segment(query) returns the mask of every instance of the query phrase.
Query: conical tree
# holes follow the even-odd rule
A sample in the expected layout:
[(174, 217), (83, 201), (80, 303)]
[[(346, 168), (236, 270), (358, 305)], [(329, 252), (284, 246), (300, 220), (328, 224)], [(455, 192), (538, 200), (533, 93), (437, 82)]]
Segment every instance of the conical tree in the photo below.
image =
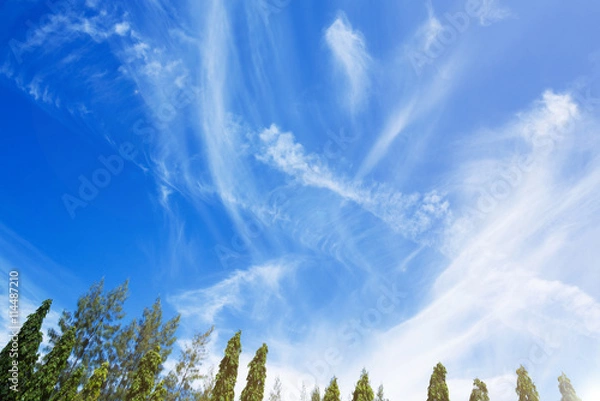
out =
[(157, 346), (154, 350), (146, 353), (140, 361), (138, 368), (134, 373), (132, 382), (125, 396), (125, 401), (145, 401), (151, 395), (155, 388), (155, 378), (161, 364), (160, 347)]
[(323, 397), (323, 401), (341, 401), (340, 396), (340, 391), (337, 383), (337, 379), (335, 376), (331, 379), (330, 383), (326, 389)]
[[(16, 336), (12, 336), (18, 341), (15, 342), (18, 352), (14, 352), (12, 339), (0, 353), (0, 400), (5, 401), (12, 401), (17, 400), (18, 395), (24, 393), (32, 376), (36, 362), (38, 359), (38, 350), (43, 338), (41, 328), (43, 321), (47, 314), (53, 301), (49, 299), (44, 301), (40, 307), (33, 313), (29, 315)], [(18, 369), (18, 377), (12, 377), (14, 369)]]
[(268, 349), (267, 345), (263, 343), (263, 344), (256, 352), (255, 356), (248, 365), (249, 369), (247, 377), (247, 383), (241, 394), (241, 401), (262, 401), (264, 394), (266, 375), (266, 364)]
[(318, 386), (315, 386), (311, 392), (310, 401), (321, 401), (321, 399), (320, 390)]
[(40, 368), (33, 375), (20, 401), (33, 401), (48, 400), (53, 393), (54, 389), (58, 382), (59, 376), (66, 366), (68, 358), (72, 351), (75, 340), (75, 328), (71, 328), (66, 333), (62, 335), (60, 339), (49, 353), (44, 357), (44, 361)]
[(430, 381), (428, 388), (428, 394), (427, 401), (449, 401), (449, 393), (448, 388), (446, 382), (446, 376), (447, 372), (445, 367), (439, 362), (434, 368), (433, 372), (431, 376)]
[(473, 388), (470, 396), (469, 401), (489, 401), (489, 397), (487, 387), (485, 383), (477, 378), (475, 380), (474, 378)]
[(374, 393), (370, 384), (368, 375), (367, 370), (363, 369), (360, 377), (357, 383), (352, 397), (352, 401), (374, 401)]
[(219, 366), (219, 370), (217, 374), (214, 388), (212, 392), (212, 401), (234, 401), (234, 389), (236, 381), (239, 363), (239, 356), (241, 352), (241, 331), (238, 331), (228, 342), (225, 352), (225, 355), (221, 361)]
[(524, 367), (520, 365), (520, 368), (516, 370), (517, 376), (517, 383), (516, 392), (518, 395), (518, 401), (539, 401), (539, 395), (535, 386), (528, 373)]
[(78, 387), (84, 375), (86, 370), (84, 366), (79, 366), (60, 387), (57, 393), (54, 394), (50, 399), (50, 401), (78, 401)]
[(559, 385), (559, 389), (562, 396), (560, 401), (582, 401), (577, 395), (571, 383), (569, 378), (563, 373), (558, 377)]
[(96, 368), (88, 381), (85, 385), (78, 397), (75, 399), (78, 401), (97, 401), (100, 395), (100, 391), (106, 380), (108, 374), (109, 366), (109, 362), (104, 362), (100, 367)]

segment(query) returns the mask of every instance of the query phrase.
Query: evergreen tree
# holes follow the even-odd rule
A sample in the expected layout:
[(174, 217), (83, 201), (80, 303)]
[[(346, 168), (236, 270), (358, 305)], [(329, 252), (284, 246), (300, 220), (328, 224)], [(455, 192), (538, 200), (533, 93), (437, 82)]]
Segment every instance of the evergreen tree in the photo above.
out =
[(331, 380), (329, 385), (326, 389), (323, 397), (323, 401), (341, 401), (340, 395), (340, 391), (337, 382), (337, 378), (334, 376)]
[(167, 401), (193, 401), (197, 399), (203, 391), (197, 390), (193, 387), (196, 382), (204, 377), (200, 372), (200, 366), (207, 356), (206, 346), (215, 327), (211, 327), (207, 332), (195, 334), (190, 346), (186, 346), (181, 352), (179, 359), (173, 371), (169, 372), (165, 380), (164, 385), (167, 393), (166, 398)]
[(59, 389), (50, 399), (50, 401), (78, 401), (78, 387), (80, 382), (81, 382), (86, 370), (84, 366), (79, 366), (70, 376), (63, 384)]
[(470, 396), (469, 401), (489, 401), (489, 399), (487, 387), (485, 383), (477, 378), (475, 380), (474, 378), (473, 388)]
[(256, 352), (255, 356), (248, 365), (249, 369), (247, 377), (247, 383), (241, 394), (241, 401), (262, 401), (263, 397), (266, 377), (266, 364), (268, 349), (267, 345), (263, 343), (263, 344)]
[(273, 388), (270, 393), (269, 397), (269, 401), (282, 401), (282, 386), (281, 381), (279, 377), (276, 377)]
[(132, 376), (132, 383), (124, 397), (125, 401), (146, 401), (148, 397), (152, 394), (155, 389), (155, 378), (161, 364), (160, 347), (157, 346), (154, 350), (147, 353), (143, 356), (137, 369)]
[(518, 395), (518, 401), (539, 401), (539, 395), (535, 386), (528, 373), (524, 367), (520, 365), (520, 368), (516, 370), (517, 376), (517, 383), (516, 392)]
[(430, 381), (428, 388), (428, 396), (427, 401), (449, 401), (449, 393), (448, 388), (446, 382), (446, 376), (447, 372), (445, 367), (439, 362), (434, 368), (433, 372), (431, 376)]
[(73, 350), (73, 357), (68, 363), (67, 367), (62, 373), (59, 381), (61, 386), (79, 366), (85, 366), (89, 375), (105, 361), (114, 359), (114, 354), (119, 350), (114, 340), (120, 328), (120, 322), (125, 315), (123, 311), (123, 305), (128, 295), (128, 281), (107, 293), (104, 289), (104, 278), (91, 286), (87, 293), (78, 299), (76, 312), (72, 313), (67, 311), (63, 312), (58, 323), (59, 331), (49, 329), (50, 345), (55, 345), (63, 334), (71, 327), (75, 327), (75, 342)]
[(212, 392), (212, 401), (234, 401), (234, 389), (237, 377), (239, 362), (239, 356), (241, 352), (241, 343), (240, 339), (241, 335), (241, 331), (238, 331), (228, 342), (225, 352), (225, 355), (220, 363), (213, 391)]
[(310, 401), (321, 401), (320, 390), (318, 386), (315, 386), (312, 391), (311, 394)]
[(374, 393), (370, 384), (368, 375), (367, 370), (363, 369), (352, 396), (352, 401), (374, 401)]
[(161, 380), (156, 386), (149, 398), (149, 401), (165, 401), (167, 396), (167, 391), (164, 384), (164, 381)]
[(71, 328), (63, 335), (53, 348), (43, 359), (43, 363), (39, 369), (34, 373), (20, 401), (44, 401), (49, 400), (54, 391), (61, 373), (67, 364), (67, 360), (72, 351), (75, 339), (75, 329)]
[(560, 401), (582, 401), (577, 395), (571, 383), (569, 378), (563, 373), (558, 377), (559, 385), (559, 389), (562, 396)]
[[(17, 334), (17, 342), (18, 352), (13, 351), (12, 338), (0, 353), (0, 400), (5, 401), (12, 401), (17, 400), (19, 394), (23, 394), (26, 390), (33, 375), (35, 365), (38, 359), (38, 350), (43, 338), (41, 329), (43, 321), (47, 314), (53, 301), (49, 299), (44, 301), (40, 307), (33, 313), (29, 315)], [(14, 383), (11, 379), (13, 373), (10, 369), (18, 369), (18, 382)], [(18, 363), (13, 366), (13, 362)]]
[(92, 375), (85, 385), (81, 392), (76, 399), (78, 401), (97, 401), (99, 398), (101, 389), (105, 382), (107, 377), (109, 366), (109, 362), (104, 362), (101, 366), (95, 369)]
[[(176, 338), (175, 333), (179, 324), (180, 317), (179, 315), (164, 323), (163, 322), (161, 301), (158, 297), (151, 308), (145, 308), (141, 319), (134, 321), (116, 336), (115, 342), (119, 344), (120, 351), (116, 352), (112, 361), (113, 368), (109, 370), (108, 383), (103, 392), (103, 400), (121, 400), (127, 391), (128, 385), (133, 382), (131, 375), (136, 372), (143, 356), (159, 347), (161, 360), (165, 361), (169, 356)], [(162, 365), (155, 374), (155, 380), (158, 380)], [(124, 375), (124, 371), (130, 374)]]
[(384, 390), (383, 385), (380, 385), (378, 388), (377, 393), (375, 399), (375, 401), (390, 401), (384, 397)]

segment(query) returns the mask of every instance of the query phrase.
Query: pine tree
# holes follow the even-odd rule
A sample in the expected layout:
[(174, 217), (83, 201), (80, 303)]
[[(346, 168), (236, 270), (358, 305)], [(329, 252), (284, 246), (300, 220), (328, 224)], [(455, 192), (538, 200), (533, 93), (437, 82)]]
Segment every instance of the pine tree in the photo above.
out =
[(255, 356), (248, 365), (249, 369), (247, 377), (247, 383), (241, 394), (241, 401), (262, 401), (263, 397), (266, 377), (266, 364), (268, 349), (267, 345), (263, 343), (263, 344), (256, 352)]
[(269, 401), (282, 401), (282, 386), (281, 381), (279, 377), (276, 377), (274, 384), (269, 396)]
[(225, 355), (220, 363), (213, 391), (212, 392), (212, 401), (234, 401), (234, 389), (237, 377), (239, 362), (239, 356), (241, 352), (241, 343), (240, 339), (241, 335), (241, 331), (238, 331), (228, 342), (225, 352)]
[(105, 292), (104, 287), (104, 278), (91, 286), (87, 293), (78, 299), (76, 312), (72, 313), (67, 311), (63, 312), (58, 322), (59, 330), (49, 330), (50, 343), (52, 347), (70, 327), (75, 327), (75, 342), (73, 352), (73, 357), (68, 363), (67, 367), (62, 373), (59, 381), (61, 386), (79, 366), (86, 366), (88, 376), (105, 361), (110, 361), (114, 359), (114, 354), (119, 351), (114, 339), (120, 328), (120, 321), (124, 318), (123, 305), (128, 296), (128, 280), (111, 291)]
[(337, 382), (337, 378), (334, 376), (331, 380), (329, 385), (326, 389), (323, 397), (323, 401), (341, 401), (340, 396), (340, 391)]
[(145, 401), (152, 394), (155, 389), (155, 378), (161, 363), (160, 348), (158, 345), (155, 349), (147, 353), (143, 356), (137, 369), (132, 376), (132, 383), (124, 397), (125, 401)]
[(518, 401), (539, 401), (539, 395), (535, 386), (528, 373), (524, 367), (520, 365), (520, 368), (516, 370), (517, 376), (517, 383), (516, 392), (518, 395)]
[(93, 374), (87, 382), (81, 392), (76, 399), (78, 401), (97, 401), (99, 398), (101, 389), (105, 382), (107, 377), (109, 366), (109, 362), (105, 362), (94, 370)]
[(361, 375), (355, 387), (352, 397), (352, 401), (374, 401), (374, 393), (370, 384), (368, 375), (367, 371), (363, 368)]
[(79, 384), (84, 376), (86, 370), (84, 366), (80, 365), (63, 384), (59, 389), (50, 399), (50, 401), (78, 401), (78, 388)]
[(191, 345), (186, 347), (182, 350), (178, 361), (173, 371), (169, 372), (165, 380), (164, 385), (167, 393), (166, 398), (167, 401), (193, 401), (197, 399), (202, 392), (193, 388), (196, 382), (204, 377), (200, 372), (200, 367), (207, 356), (206, 345), (208, 344), (209, 338), (215, 327), (211, 327), (207, 332), (196, 334), (192, 340)]
[[(179, 315), (164, 323), (163, 322), (161, 301), (158, 297), (151, 308), (145, 308), (141, 319), (134, 321), (116, 336), (115, 342), (119, 344), (120, 351), (114, 355), (119, 356), (111, 360), (113, 368), (109, 370), (108, 382), (103, 392), (103, 400), (122, 400), (129, 384), (133, 382), (131, 376), (137, 369), (143, 356), (159, 346), (161, 360), (165, 361), (171, 352), (173, 344), (176, 338), (175, 333), (179, 324), (180, 317)], [(162, 365), (156, 373), (155, 380), (158, 380)], [(129, 375), (124, 375), (122, 371), (129, 372)]]
[(560, 401), (582, 401), (577, 395), (571, 383), (569, 378), (563, 373), (558, 377), (559, 385), (559, 389), (562, 396)]
[(384, 389), (383, 385), (380, 385), (378, 388), (377, 393), (375, 399), (375, 401), (390, 401), (384, 397)]
[[(0, 400), (5, 401), (10, 401), (17, 400), (19, 394), (23, 394), (27, 389), (30, 381), (33, 375), (35, 365), (38, 359), (38, 350), (43, 338), (41, 329), (43, 321), (47, 314), (53, 301), (49, 299), (44, 301), (40, 307), (33, 313), (29, 315), (17, 334), (17, 342), (18, 352), (14, 353), (13, 348), (12, 339), (0, 353)], [(12, 375), (11, 369), (18, 369), (18, 383), (11, 381)], [(10, 388), (15, 385), (16, 392)], [(18, 363), (13, 366), (13, 362)]]
[(431, 376), (430, 381), (428, 388), (428, 396), (427, 401), (449, 401), (449, 393), (448, 388), (446, 382), (446, 376), (447, 372), (445, 367), (439, 362), (434, 368), (433, 372)]
[(489, 399), (487, 387), (485, 383), (477, 378), (475, 378), (473, 384), (474, 388), (473, 388), (470, 396), (469, 401), (489, 401)]
[(310, 401), (321, 401), (320, 390), (318, 386), (315, 386), (312, 391), (311, 394)]
[(61, 373), (67, 364), (67, 360), (72, 351), (75, 339), (75, 328), (71, 328), (63, 335), (53, 348), (43, 359), (43, 363), (39, 369), (34, 373), (20, 401), (33, 401), (48, 400), (53, 393)]

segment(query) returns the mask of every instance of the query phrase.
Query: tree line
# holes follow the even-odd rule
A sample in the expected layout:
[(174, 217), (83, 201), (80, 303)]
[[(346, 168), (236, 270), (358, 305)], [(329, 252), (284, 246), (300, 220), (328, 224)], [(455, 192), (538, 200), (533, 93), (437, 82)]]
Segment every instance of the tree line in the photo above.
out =
[[(201, 373), (201, 366), (207, 356), (206, 346), (214, 328), (195, 334), (190, 344), (184, 346), (174, 367), (165, 373), (163, 364), (171, 353), (180, 316), (164, 321), (159, 297), (151, 307), (144, 309), (141, 317), (124, 325), (123, 305), (128, 296), (128, 281), (107, 292), (102, 280), (93, 285), (84, 296), (80, 296), (75, 313), (63, 311), (58, 323), (58, 330), (50, 329), (48, 333), (49, 343), (40, 359), (40, 349), (43, 337), (42, 324), (53, 302), (47, 299), (33, 314), (29, 315), (19, 331), (0, 352), (0, 400), (7, 401), (233, 401), (241, 350), (241, 330), (228, 341), (216, 375)], [(240, 401), (263, 401), (265, 388), (268, 347), (263, 343), (250, 362), (245, 386), (240, 395)], [(427, 401), (450, 401), (446, 379), (447, 369), (439, 362), (433, 370), (427, 391)], [(364, 368), (351, 395), (352, 401), (386, 401), (382, 384), (374, 393), (367, 372)], [(537, 388), (522, 365), (517, 371), (516, 393), (519, 401), (540, 401)], [(334, 375), (322, 396), (316, 385), (308, 398), (303, 385), (300, 401), (341, 401), (340, 388)], [(568, 377), (564, 373), (558, 378), (561, 401), (580, 401)], [(486, 384), (476, 377), (469, 401), (490, 401)], [(282, 401), (281, 381), (277, 378), (273, 389), (268, 397), (268, 401)]]

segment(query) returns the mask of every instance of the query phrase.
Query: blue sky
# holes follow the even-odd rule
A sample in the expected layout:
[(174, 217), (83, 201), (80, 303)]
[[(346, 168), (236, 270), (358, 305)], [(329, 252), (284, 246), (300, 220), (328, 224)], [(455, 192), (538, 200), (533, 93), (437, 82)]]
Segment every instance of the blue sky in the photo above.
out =
[(301, 384), (324, 387), (335, 373), (340, 380), (343, 397), (350, 393), (364, 365), (375, 385), (383, 382), (390, 400), (424, 400), (431, 368), (440, 360), (447, 366), (451, 398), (467, 399), (474, 376), (486, 380), (493, 400), (514, 400), (515, 368), (526, 365), (545, 400), (558, 398), (556, 377), (566, 371), (584, 401), (599, 398), (600, 349), (600, 277), (597, 264), (600, 215), (599, 81), (598, 2), (474, 0), (450, 1), (309, 1), (287, 0), (148, 2), (144, 4), (93, 0), (53, 2), (8, 0), (1, 5), (0, 106), (2, 117), (0, 156), (0, 266), (5, 277), (12, 268), (20, 270), (23, 308), (30, 311), (47, 296), (56, 300), (47, 324), (53, 324), (61, 308), (74, 308), (77, 297), (102, 276), (110, 288), (131, 278), (130, 316), (136, 316), (160, 294), (167, 314), (182, 313), (181, 341), (216, 324), (211, 361), (217, 363), (226, 339), (238, 329), (243, 329), (242, 380), (248, 360), (263, 341), (269, 343), (269, 385), (276, 375), (282, 378), (286, 400), (298, 399)]

